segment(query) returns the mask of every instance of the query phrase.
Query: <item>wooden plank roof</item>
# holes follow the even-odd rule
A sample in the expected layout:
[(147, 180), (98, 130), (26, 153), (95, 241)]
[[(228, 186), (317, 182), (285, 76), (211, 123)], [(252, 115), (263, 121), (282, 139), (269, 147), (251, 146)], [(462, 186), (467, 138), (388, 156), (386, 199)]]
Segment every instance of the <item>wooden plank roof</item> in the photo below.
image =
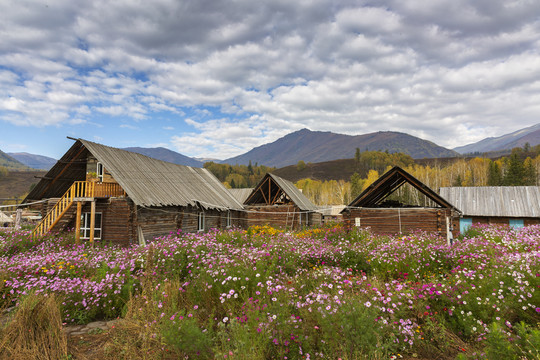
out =
[(250, 205), (261, 204), (274, 205), (278, 200), (282, 199), (282, 195), (284, 195), (301, 210), (306, 211), (317, 211), (318, 208), (291, 182), (273, 174), (267, 173), (251, 193), (244, 203), (244, 205)]
[(449, 208), (457, 210), (453, 205), (423, 183), (399, 167), (396, 166), (385, 173), (367, 188), (355, 199), (349, 204), (349, 207), (376, 207), (386, 199), (390, 195), (400, 187), (406, 183), (408, 183), (442, 208)]
[(228, 190), (237, 201), (241, 203), (244, 203), (246, 199), (247, 199), (254, 189), (252, 188), (230, 188), (232, 189), (228, 189)]
[(505, 217), (540, 217), (540, 187), (534, 186), (488, 186), (484, 187), (444, 187), (440, 189), (441, 196), (454, 204), (463, 214), (463, 216), (482, 216)]
[(28, 195), (26, 199), (41, 199), (37, 195), (41, 194), (41, 198), (48, 194), (47, 189), (57, 186), (54, 182), (58, 182), (62, 174), (71, 174), (83, 181), (85, 177), (85, 167), (79, 166), (75, 169), (71, 169), (85, 157), (79, 155), (77, 159), (71, 158), (76, 154), (88, 151), (101, 163), (124, 190), (134, 203), (140, 206), (202, 206), (203, 208), (242, 209), (242, 205), (233, 197), (214, 175), (205, 169), (179, 165), (155, 159), (136, 153), (99, 144), (79, 138), (66, 155), (61, 160), (60, 166), (55, 165), (33, 191)]

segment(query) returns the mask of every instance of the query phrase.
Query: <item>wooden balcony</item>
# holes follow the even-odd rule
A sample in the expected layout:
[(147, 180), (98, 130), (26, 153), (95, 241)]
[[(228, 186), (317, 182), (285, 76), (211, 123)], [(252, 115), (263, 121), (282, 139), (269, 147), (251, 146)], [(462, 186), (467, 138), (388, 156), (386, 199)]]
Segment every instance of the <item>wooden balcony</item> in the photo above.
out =
[[(42, 220), (33, 231), (33, 236), (40, 236), (47, 232), (51, 231), (58, 222), (66, 215), (73, 204), (77, 201), (77, 232), (80, 224), (81, 206), (84, 201), (92, 201), (92, 220), (95, 212), (95, 198), (121, 197), (126, 195), (124, 191), (118, 183), (99, 183), (91, 181), (76, 181), (72, 185), (58, 202)], [(93, 241), (93, 233), (92, 238)]]
[(101, 183), (89, 181), (81, 181), (73, 183), (79, 196), (76, 195), (75, 197), (96, 198), (121, 197), (126, 195), (124, 191), (119, 184), (115, 183)]

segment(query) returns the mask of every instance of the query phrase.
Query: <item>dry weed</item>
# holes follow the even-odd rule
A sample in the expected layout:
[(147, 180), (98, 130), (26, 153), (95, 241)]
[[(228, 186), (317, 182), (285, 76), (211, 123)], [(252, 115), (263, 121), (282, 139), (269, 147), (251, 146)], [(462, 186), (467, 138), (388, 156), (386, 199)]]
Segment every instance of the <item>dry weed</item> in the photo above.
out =
[(22, 299), (20, 303), (7, 323), (5, 327), (0, 328), (0, 359), (63, 359), (68, 358), (67, 343), (66, 335), (62, 331), (62, 320), (58, 301), (54, 295), (47, 296), (31, 294)]

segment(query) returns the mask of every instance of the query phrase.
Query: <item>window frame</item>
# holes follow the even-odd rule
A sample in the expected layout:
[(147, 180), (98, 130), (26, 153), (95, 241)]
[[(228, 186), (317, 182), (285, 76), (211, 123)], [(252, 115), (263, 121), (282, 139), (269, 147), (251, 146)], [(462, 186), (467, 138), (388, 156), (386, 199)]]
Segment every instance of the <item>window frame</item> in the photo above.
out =
[(200, 211), (197, 215), (197, 231), (200, 232), (204, 231), (205, 229), (205, 215), (204, 211)]
[(232, 214), (230, 210), (227, 210), (226, 217), (226, 228), (230, 228), (232, 225)]
[(99, 182), (103, 182), (104, 178), (104, 167), (102, 163), (101, 162), (97, 162), (96, 167), (96, 171), (97, 177)]
[(509, 226), (514, 229), (519, 229), (525, 226), (524, 223), (524, 219), (509, 219)]
[(460, 233), (463, 233), (467, 231), (473, 225), (471, 217), (464, 217), (460, 219)]
[[(89, 240), (90, 236), (90, 222), (91, 212), (83, 212), (81, 215), (81, 224), (80, 231), (81, 239), (85, 240)], [(95, 220), (94, 229), (94, 240), (101, 240), (102, 236), (102, 228), (103, 216), (102, 212), (95, 212), (94, 216)], [(97, 220), (99, 217), (99, 223)]]

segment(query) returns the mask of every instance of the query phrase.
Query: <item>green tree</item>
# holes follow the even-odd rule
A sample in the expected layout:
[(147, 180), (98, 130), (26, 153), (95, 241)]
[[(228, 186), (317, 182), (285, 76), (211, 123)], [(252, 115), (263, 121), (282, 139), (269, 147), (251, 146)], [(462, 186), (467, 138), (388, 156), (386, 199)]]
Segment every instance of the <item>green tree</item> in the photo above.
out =
[(501, 169), (498, 163), (494, 161), (488, 165), (488, 176), (487, 185), (490, 186), (501, 186), (503, 182), (503, 178)]
[(302, 171), (306, 169), (306, 165), (304, 161), (303, 160), (299, 160), (301, 161), (298, 161), (297, 165), (297, 169), (298, 171)]
[(507, 170), (504, 175), (503, 180), (503, 185), (508, 186), (518, 186), (523, 185), (524, 181), (524, 175), (525, 171), (523, 163), (520, 159), (517, 150), (515, 153), (514, 150), (508, 161)]
[(363, 185), (363, 180), (359, 174), (355, 172), (351, 177), (350, 179), (351, 185), (351, 196), (353, 199), (357, 197), (362, 191)]
[(536, 185), (537, 181), (537, 170), (531, 158), (527, 157), (524, 162), (524, 170), (523, 185), (527, 185), (532, 186)]

